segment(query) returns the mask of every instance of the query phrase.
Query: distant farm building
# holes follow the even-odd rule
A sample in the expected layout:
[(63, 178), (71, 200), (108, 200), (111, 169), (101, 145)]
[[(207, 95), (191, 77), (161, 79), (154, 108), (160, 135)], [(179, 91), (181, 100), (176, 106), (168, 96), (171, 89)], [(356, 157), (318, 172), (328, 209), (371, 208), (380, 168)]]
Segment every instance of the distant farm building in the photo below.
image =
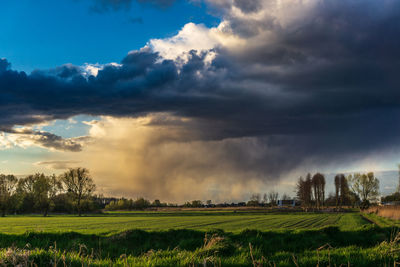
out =
[(296, 205), (296, 200), (278, 200), (278, 207), (295, 207)]

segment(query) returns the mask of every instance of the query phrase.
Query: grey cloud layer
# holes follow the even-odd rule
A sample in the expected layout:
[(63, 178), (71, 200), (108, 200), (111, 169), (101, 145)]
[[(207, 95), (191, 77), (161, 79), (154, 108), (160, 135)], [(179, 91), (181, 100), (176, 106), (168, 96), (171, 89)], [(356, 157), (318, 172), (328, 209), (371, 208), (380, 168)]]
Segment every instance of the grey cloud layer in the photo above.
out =
[[(137, 116), (154, 112), (169, 112), (176, 115), (193, 118), (198, 121), (196, 138), (209, 140), (233, 137), (266, 136), (280, 136), (274, 141), (275, 147), (284, 146), (284, 154), (290, 154), (286, 144), (294, 144), (296, 158), (305, 155), (337, 155), (367, 152), (400, 144), (398, 137), (400, 122), (400, 79), (398, 74), (400, 65), (400, 1), (342, 1), (322, 0), (293, 23), (284, 24), (270, 13), (261, 19), (232, 17), (227, 11), (224, 15), (234, 33), (250, 40), (245, 48), (232, 51), (218, 47), (213, 50), (218, 54), (211, 64), (205, 64), (204, 59), (208, 52), (190, 54), (188, 62), (181, 66), (170, 60), (160, 60), (158, 54), (147, 49), (131, 53), (123, 59), (120, 66), (108, 65), (95, 76), (85, 77), (79, 67), (68, 65), (45, 71), (35, 71), (31, 74), (11, 70), (7, 60), (0, 60), (0, 126), (11, 128), (15, 124), (24, 125), (54, 119), (64, 119), (78, 114), (99, 115), (109, 115), (118, 117)], [(266, 2), (270, 4), (275, 1), (255, 1), (247, 2), (235, 0), (234, 4), (245, 13), (259, 11)], [(325, 156), (321, 160), (331, 160)]]
[(14, 136), (13, 140), (15, 145), (19, 145), (28, 142), (44, 148), (57, 150), (64, 151), (78, 152), (82, 150), (83, 143), (89, 141), (89, 137), (83, 136), (82, 137), (66, 138), (56, 135), (52, 133), (38, 130), (34, 130), (27, 128), (20, 129), (6, 128), (0, 128), (0, 131)]

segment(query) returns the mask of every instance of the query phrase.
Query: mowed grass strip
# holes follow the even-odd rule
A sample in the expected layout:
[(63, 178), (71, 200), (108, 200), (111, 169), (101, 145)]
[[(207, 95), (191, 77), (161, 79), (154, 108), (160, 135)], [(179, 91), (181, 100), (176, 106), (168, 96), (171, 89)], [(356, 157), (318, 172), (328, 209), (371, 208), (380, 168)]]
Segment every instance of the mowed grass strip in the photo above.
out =
[(393, 227), (400, 228), (400, 222), (399, 220), (395, 220), (388, 218), (382, 217), (376, 214), (372, 213), (368, 214), (369, 213), (363, 213), (363, 217), (367, 220), (379, 226), (380, 227)]
[(336, 226), (343, 230), (353, 230), (370, 223), (365, 220), (364, 221), (358, 213), (350, 213), (338, 214), (334, 213), (320, 214), (306, 214), (302, 213), (284, 214), (236, 214), (232, 213), (223, 215), (217, 214), (197, 215), (191, 214), (187, 216), (183, 213), (174, 216), (170, 216), (160, 213), (160, 217), (152, 213), (150, 217), (146, 212), (141, 213), (135, 212), (133, 217), (129, 214), (123, 215), (117, 215), (109, 214), (98, 216), (85, 216), (81, 217), (71, 216), (52, 216), (48, 217), (34, 216), (11, 216), (0, 219), (0, 233), (19, 234), (31, 231), (50, 232), (75, 232), (89, 234), (103, 234), (101, 235), (113, 234), (127, 230), (136, 229), (155, 231), (174, 229), (188, 229), (201, 230), (220, 229), (231, 232), (239, 232), (245, 229), (251, 229), (265, 231), (280, 229), (314, 229), (329, 226)]

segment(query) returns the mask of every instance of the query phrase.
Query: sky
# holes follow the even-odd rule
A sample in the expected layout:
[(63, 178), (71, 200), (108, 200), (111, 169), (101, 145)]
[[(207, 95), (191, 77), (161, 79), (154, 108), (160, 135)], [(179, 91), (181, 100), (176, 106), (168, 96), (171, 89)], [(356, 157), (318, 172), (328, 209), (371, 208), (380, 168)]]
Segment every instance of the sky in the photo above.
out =
[(272, 190), (293, 195), (297, 179), (309, 173), (323, 172), (331, 181), (333, 174), (374, 171), (381, 180), (381, 194), (393, 193), (397, 185), (397, 166), (400, 154), (400, 79), (398, 73), (400, 65), (400, 2), (396, 0), (144, 0), (22, 0), (0, 2), (0, 143), (0, 171), (21, 176), (35, 172), (60, 173), (70, 168), (79, 166), (89, 168), (99, 192), (108, 196), (143, 197), (181, 203), (186, 200), (244, 201), (253, 193), (264, 193)]

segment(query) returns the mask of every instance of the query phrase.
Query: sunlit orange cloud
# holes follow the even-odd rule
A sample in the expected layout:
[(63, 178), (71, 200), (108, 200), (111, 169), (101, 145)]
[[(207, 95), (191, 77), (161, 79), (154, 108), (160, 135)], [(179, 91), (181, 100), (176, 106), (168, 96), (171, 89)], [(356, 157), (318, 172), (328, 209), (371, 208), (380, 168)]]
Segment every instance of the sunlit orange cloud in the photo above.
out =
[[(143, 196), (152, 199), (159, 198), (164, 201), (179, 202), (196, 199), (219, 201), (239, 201), (247, 199), (251, 193), (263, 193), (273, 183), (263, 179), (262, 174), (250, 169), (242, 169), (232, 157), (230, 150), (230, 146), (246, 147), (254, 141), (250, 138), (230, 139), (215, 141), (200, 141), (195, 139), (196, 133), (183, 125), (190, 122), (179, 118), (167, 117), (163, 114), (152, 115), (140, 118), (118, 118), (105, 117), (99, 121), (88, 122), (91, 126), (90, 134), (91, 140), (80, 153), (65, 153), (63, 157), (73, 158), (75, 162), (71, 166), (80, 165), (89, 168), (99, 188), (99, 192), (107, 195), (131, 197)], [(153, 126), (152, 122), (166, 119), (175, 121), (167, 126), (161, 124)]]

